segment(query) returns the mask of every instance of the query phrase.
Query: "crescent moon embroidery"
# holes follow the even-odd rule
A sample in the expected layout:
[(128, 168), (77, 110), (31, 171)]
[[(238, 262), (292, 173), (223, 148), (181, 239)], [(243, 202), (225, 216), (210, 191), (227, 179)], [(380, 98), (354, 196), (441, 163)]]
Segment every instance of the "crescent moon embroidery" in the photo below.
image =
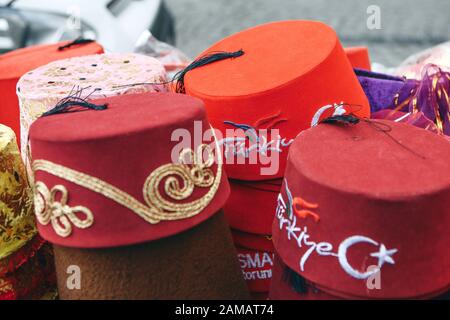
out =
[[(383, 243), (379, 243), (369, 237), (358, 235), (349, 237), (340, 243), (337, 252), (333, 252), (333, 244), (323, 241), (311, 241), (307, 226), (298, 225), (297, 215), (294, 214), (295, 209), (293, 205), (295, 197), (292, 194), (288, 186), (288, 182), (285, 178), (285, 189), (288, 199), (285, 201), (281, 192), (278, 197), (276, 212), (276, 217), (279, 221), (279, 229), (286, 231), (287, 240), (294, 240), (303, 253), (300, 258), (300, 271), (305, 272), (304, 267), (309, 258), (314, 254), (323, 257), (328, 256), (338, 258), (339, 266), (350, 276), (359, 280), (365, 280), (380, 272), (382, 268), (385, 264), (396, 265), (393, 256), (399, 249), (387, 249)], [(371, 257), (377, 259), (377, 265), (372, 265), (364, 272), (358, 271), (352, 266), (348, 260), (348, 252), (350, 248), (359, 243), (364, 243), (369, 244), (377, 248), (377, 252), (368, 253), (367, 258)], [(317, 204), (308, 203), (307, 205), (314, 208)]]
[(362, 273), (356, 270), (352, 267), (348, 261), (347, 256), (347, 252), (349, 248), (356, 244), (361, 243), (369, 243), (375, 246), (379, 245), (377, 242), (367, 237), (361, 236), (354, 236), (347, 239), (340, 244), (338, 251), (338, 258), (339, 262), (346, 273), (353, 277), (357, 279), (362, 279), (360, 280), (366, 279), (380, 271), (380, 266), (369, 271)]

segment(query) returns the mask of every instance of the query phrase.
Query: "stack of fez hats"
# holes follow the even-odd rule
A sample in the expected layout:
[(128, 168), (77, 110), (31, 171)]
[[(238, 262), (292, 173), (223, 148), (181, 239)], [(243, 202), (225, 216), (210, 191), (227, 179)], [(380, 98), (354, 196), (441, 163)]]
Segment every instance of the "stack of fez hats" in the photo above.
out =
[(21, 76), (40, 66), (59, 59), (94, 54), (103, 52), (103, 48), (98, 44), (92, 41), (67, 41), (50, 45), (39, 45), (13, 51), (0, 56), (0, 92), (2, 96), (2, 106), (0, 110), (0, 172), (1, 176), (0, 191), (0, 299), (29, 299), (50, 298), (55, 296), (53, 259), (51, 247), (38, 235), (34, 216), (32, 192), (20, 154), (18, 142), (20, 138), (20, 118), (19, 105), (16, 93), (16, 85)]
[[(56, 270), (60, 297), (64, 299), (212, 299), (245, 299), (249, 293), (241, 276), (229, 229), (221, 209), (229, 196), (229, 186), (213, 134), (204, 140), (202, 135), (210, 129), (203, 103), (196, 98), (170, 93), (144, 93), (118, 96), (90, 101), (98, 105), (108, 105), (105, 110), (92, 110), (43, 116), (33, 123), (30, 130), (30, 141), (32, 153), (32, 166), (35, 177), (35, 207), (40, 234), (54, 245)], [(66, 286), (67, 269), (74, 264), (82, 271), (82, 282), (78, 291)], [(175, 130), (186, 138), (199, 134), (198, 144), (171, 138)]]
[[(217, 142), (214, 137), (195, 145), (181, 143), (172, 139), (172, 133), (177, 129), (193, 137), (196, 132), (202, 140), (204, 132), (210, 131), (203, 104), (200, 100), (188, 96), (169, 93), (165, 71), (161, 63), (152, 58), (135, 54), (99, 54), (56, 61), (29, 72), (20, 79), (17, 88), (20, 104), (23, 152), (33, 173), (35, 210), (39, 232), (43, 238), (53, 244), (59, 296), (63, 299), (173, 299), (190, 298), (248, 299), (248, 291), (242, 278), (229, 229), (221, 209), (229, 195), (228, 181), (220, 158), (216, 161)], [(72, 282), (74, 288), (67, 285), (67, 273), (71, 266), (77, 266), (82, 273), (80, 283)], [(194, 132), (194, 128), (200, 124), (204, 131)]]
[[(244, 250), (240, 258), (244, 273), (253, 292), (269, 292), (268, 281), (265, 286), (256, 285), (252, 282), (267, 279), (268, 259), (263, 259), (262, 253), (268, 253), (272, 258), (273, 247), (271, 242), (272, 226), (278, 194), (280, 190), (289, 148), (296, 136), (304, 129), (308, 129), (320, 114), (316, 113), (321, 106), (344, 102), (360, 106), (355, 113), (362, 117), (368, 117), (370, 113), (368, 101), (335, 32), (329, 27), (319, 22), (305, 21), (285, 21), (271, 23), (246, 30), (222, 40), (204, 52), (202, 56), (216, 52), (241, 52), (236, 57), (197, 68), (186, 74), (184, 81), (186, 93), (204, 101), (212, 125), (222, 133), (221, 145), (224, 152), (225, 168), (230, 179), (231, 195), (224, 209), (233, 232), (236, 246)], [(258, 271), (251, 276), (249, 265)], [(254, 253), (247, 256), (249, 250)]]
[[(371, 72), (367, 47), (342, 48), (334, 30), (317, 21), (284, 21), (262, 25), (237, 33), (215, 44), (175, 77), (175, 91), (186, 95), (170, 93), (170, 82), (160, 61), (138, 54), (105, 54), (96, 42), (82, 40), (24, 49), (1, 56), (6, 111), (0, 114), (0, 134), (2, 187), (0, 195), (2, 210), (0, 229), (0, 298), (40, 298), (52, 283), (53, 259), (60, 297), (64, 299), (244, 299), (250, 296), (259, 299), (308, 299), (433, 298), (449, 291), (448, 228), (450, 144), (442, 135), (450, 133), (450, 120), (448, 92), (450, 77), (436, 66), (427, 66), (421, 80), (409, 80)], [(436, 134), (404, 124), (375, 118), (393, 116), (400, 122), (423, 114)], [(74, 272), (70, 284), (68, 272)]]

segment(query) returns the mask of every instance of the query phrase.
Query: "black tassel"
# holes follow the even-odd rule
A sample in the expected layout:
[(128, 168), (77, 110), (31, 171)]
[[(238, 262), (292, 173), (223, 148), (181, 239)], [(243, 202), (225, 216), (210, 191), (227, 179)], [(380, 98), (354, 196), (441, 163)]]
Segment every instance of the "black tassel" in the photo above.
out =
[(289, 283), (289, 284), (296, 293), (303, 294), (307, 294), (308, 292), (308, 285), (306, 279), (294, 271), (289, 268), (289, 267), (285, 266), (284, 269), (283, 276), (283, 280)]
[(173, 81), (176, 81), (176, 93), (185, 93), (184, 78), (187, 72), (199, 67), (204, 66), (211, 63), (227, 59), (232, 59), (244, 55), (244, 51), (242, 49), (235, 52), (213, 52), (201, 57), (194, 61), (188, 66), (184, 69), (177, 73), (174, 77)]
[(46, 116), (63, 113), (73, 112), (72, 107), (78, 107), (93, 110), (103, 110), (107, 109), (107, 104), (99, 105), (94, 104), (87, 102), (79, 101), (76, 100), (72, 101), (67, 101), (63, 103), (59, 103), (52, 109), (42, 114), (42, 116)]
[(349, 124), (358, 124), (360, 121), (361, 120), (357, 117), (351, 114), (347, 115), (332, 116), (321, 121), (321, 123), (336, 124), (336, 123)]
[(79, 45), (86, 44), (93, 42), (95, 40), (89, 39), (85, 39), (81, 37), (78, 37), (78, 38), (67, 44), (59, 47), (58, 48), (59, 51), (63, 51), (64, 50), (72, 47), (73, 46)]
[(187, 72), (199, 67), (218, 61), (239, 57), (244, 54), (244, 50), (240, 50), (235, 52), (214, 52), (200, 58), (194, 61), (184, 69), (175, 74), (173, 78), (169, 81), (156, 83), (149, 82), (139, 83), (134, 83), (115, 86), (112, 88), (120, 88), (137, 86), (146, 85), (164, 85), (169, 84), (176, 83), (175, 90), (178, 93), (185, 93), (184, 78)]
[(88, 102), (87, 100), (92, 93), (85, 97), (86, 98), (81, 98), (81, 94), (84, 89), (79, 89), (74, 92), (72, 88), (72, 90), (68, 96), (62, 99), (57, 103), (55, 107), (48, 111), (42, 114), (42, 117), (58, 114), (72, 112), (76, 111), (75, 109), (83, 108), (93, 110), (103, 110), (107, 109), (108, 105), (106, 104), (99, 105), (92, 103)]

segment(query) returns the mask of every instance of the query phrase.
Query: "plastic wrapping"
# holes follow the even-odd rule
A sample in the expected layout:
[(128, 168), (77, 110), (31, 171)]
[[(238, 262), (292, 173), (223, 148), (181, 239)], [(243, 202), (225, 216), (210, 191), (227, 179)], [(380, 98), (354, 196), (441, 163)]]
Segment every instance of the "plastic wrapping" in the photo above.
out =
[(399, 66), (394, 73), (400, 76), (404, 76), (407, 78), (420, 80), (422, 77), (422, 71), (425, 66), (429, 64), (434, 64), (440, 66), (443, 71), (450, 72), (450, 41), (449, 41), (423, 51), (412, 55), (403, 62)]
[(161, 62), (164, 66), (168, 75), (169, 80), (173, 78), (175, 74), (182, 70), (193, 61), (188, 57), (183, 52), (176, 48), (155, 38), (151, 33), (152, 32), (147, 31), (139, 38), (136, 44), (134, 52), (146, 55), (155, 58)]

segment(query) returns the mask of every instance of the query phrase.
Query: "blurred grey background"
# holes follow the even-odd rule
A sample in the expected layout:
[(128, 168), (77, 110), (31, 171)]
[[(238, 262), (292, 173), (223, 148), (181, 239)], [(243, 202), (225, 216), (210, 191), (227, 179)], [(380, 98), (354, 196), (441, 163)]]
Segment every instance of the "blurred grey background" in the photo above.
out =
[[(372, 62), (379, 62), (389, 67), (397, 65), (411, 54), (445, 41), (450, 40), (450, 0), (165, 0), (175, 18), (177, 38), (177, 46), (189, 55), (194, 57), (209, 46), (224, 37), (249, 27), (272, 21), (291, 19), (310, 19), (323, 21), (333, 27), (337, 32), (344, 46), (356, 46), (363, 45), (369, 47)], [(367, 8), (372, 5), (376, 5), (380, 7), (381, 30), (369, 30), (367, 26), (368, 15)]]

